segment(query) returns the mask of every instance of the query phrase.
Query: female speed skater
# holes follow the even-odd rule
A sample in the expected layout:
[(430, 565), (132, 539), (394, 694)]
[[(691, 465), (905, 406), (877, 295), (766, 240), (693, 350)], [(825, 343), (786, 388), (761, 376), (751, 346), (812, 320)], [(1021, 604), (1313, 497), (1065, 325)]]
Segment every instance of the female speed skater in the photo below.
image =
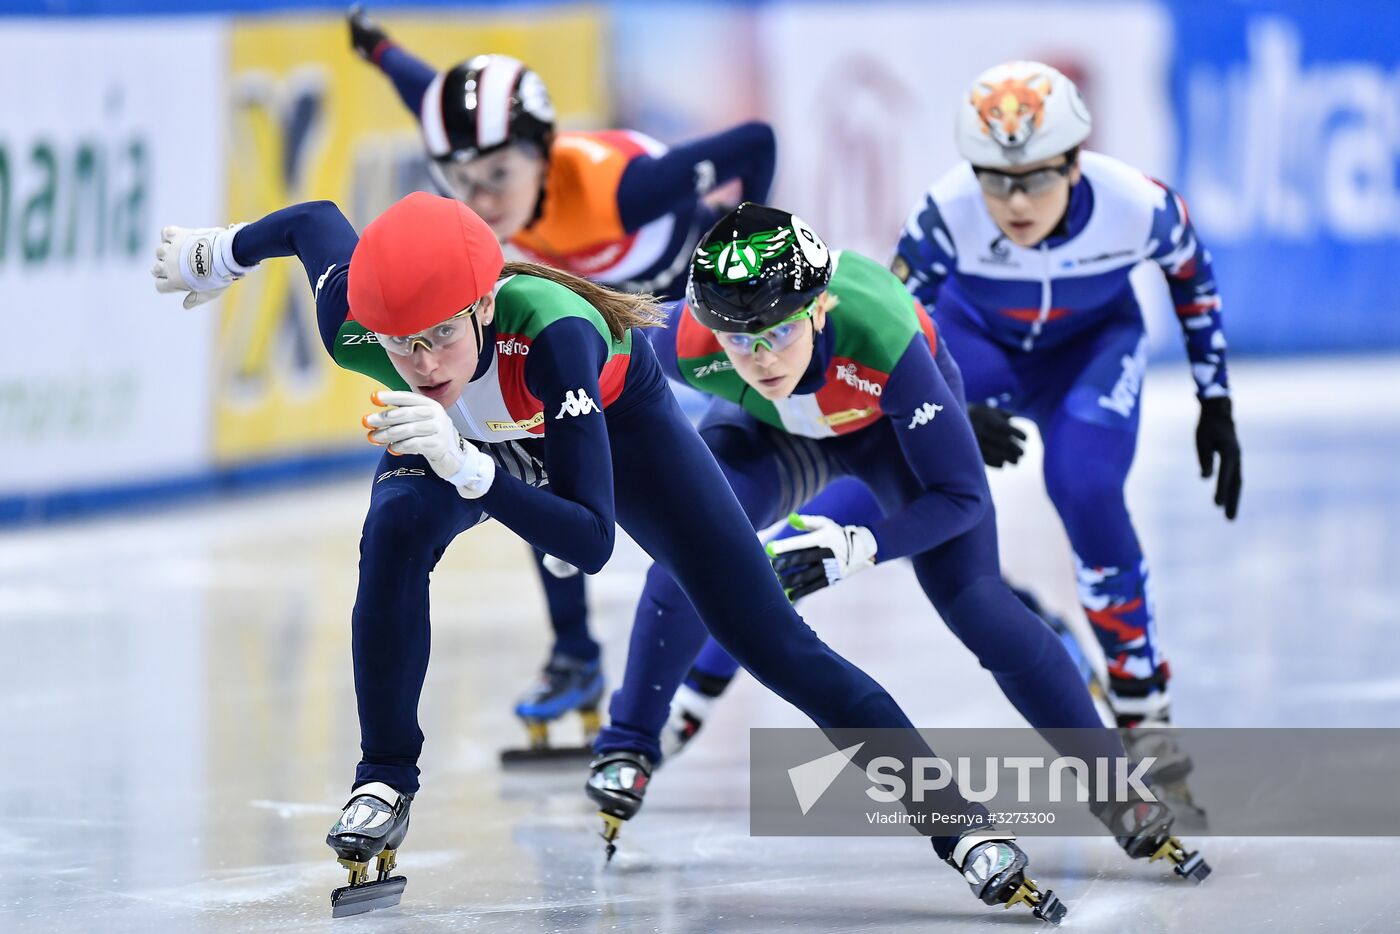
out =
[[(879, 510), (867, 524), (845, 524), (823, 515), (791, 515), (801, 533), (766, 546), (786, 592), (796, 599), (884, 561), (908, 558), (929, 601), (1030, 724), (1039, 729), (1079, 728), (1100, 733), (1123, 755), (1115, 733), (1105, 730), (1083, 680), (1060, 639), (1016, 597), (1000, 577), (995, 518), (974, 433), (966, 417), (958, 368), (923, 309), (884, 266), (851, 251), (832, 251), (801, 219), (773, 207), (744, 203), (710, 230), (696, 251), (687, 300), (672, 305), (667, 328), (648, 333), (667, 376), (715, 397), (698, 427), (754, 529), (767, 527), (810, 500), (835, 478), (855, 478), (872, 492)], [(651, 568), (635, 615), (624, 681), (611, 700), (609, 725), (600, 733), (587, 791), (607, 815), (628, 820), (638, 812), (662, 751), (660, 741), (670, 699), (706, 639), (706, 626), (687, 588), (658, 563)], [(1112, 806), (1096, 812), (1134, 859), (1167, 852), (1180, 873), (1202, 880), (1210, 868), (1172, 836), (1170, 809), (1138, 803), (1131, 816)]]
[[(1169, 722), (1168, 665), (1158, 644), (1147, 565), (1125, 505), (1124, 485), (1135, 451), (1146, 349), (1142, 315), (1128, 276), (1138, 262), (1150, 259), (1163, 269), (1181, 324), (1202, 410), (1195, 437), (1202, 477), (1209, 477), (1218, 458), (1215, 501), (1233, 521), (1241, 492), (1240, 450), (1233, 423), (1218, 295), (1208, 253), (1194, 233), (1183, 199), (1171, 189), (1116, 160), (1080, 148), (1091, 131), (1090, 115), (1074, 83), (1054, 68), (1033, 61), (1000, 64), (979, 76), (961, 104), (955, 133), (964, 162), (932, 186), (905, 224), (891, 268), (928, 308), (963, 375), (971, 418), (987, 466), (1017, 462), (1025, 436), (1009, 419), (1016, 412), (1036, 423), (1045, 445), (1044, 474), (1047, 490), (1064, 524), (1077, 561), (1079, 597), (1108, 662), (1107, 700), (1119, 727), (1160, 726)], [(691, 738), (736, 669), (718, 646), (707, 645), (676, 699), (666, 737), (673, 747)], [(1130, 747), (1148, 742), (1159, 757), (1155, 780), (1190, 804), (1182, 780), (1191, 764), (1178, 749), (1161, 747), (1162, 732), (1128, 733)], [(832, 508), (859, 513), (863, 507), (847, 501)], [(866, 495), (844, 488), (847, 499)]]
[[(773, 133), (765, 123), (750, 123), (670, 149), (635, 131), (557, 132), (548, 90), (536, 72), (507, 55), (479, 55), (439, 73), (401, 47), (358, 6), (348, 16), (351, 43), (356, 52), (383, 71), (421, 127), (430, 172), (441, 193), (460, 199), (482, 217), (497, 236), (527, 258), (629, 292), (679, 298), (694, 243), (719, 215), (703, 200), (715, 187), (737, 179), (746, 199), (766, 200), (776, 157)], [(537, 684), (520, 699), (515, 712), (525, 723), (535, 755), (548, 755), (548, 723), (574, 710), (581, 712), (588, 741), (597, 730), (597, 711), (604, 689), (599, 648), (589, 632), (584, 577), (562, 562), (549, 562), (536, 551), (556, 642)]]
[[(208, 301), (269, 257), (297, 255), (314, 292), (323, 341), (337, 364), (371, 376), (388, 387), (373, 398), (380, 409), (364, 417), (371, 441), (388, 446), (375, 475), (361, 542), (360, 580), (352, 618), (352, 649), (362, 753), (348, 803), (326, 839), (350, 874), (351, 884), (332, 894), (333, 912), (347, 914), (398, 903), (403, 877), (390, 877), (419, 785), (418, 761), (424, 738), (416, 718), (429, 652), (428, 575), (454, 538), (490, 515), (536, 547), (590, 573), (609, 560), (618, 524), (682, 587), (702, 621), (759, 680), (825, 728), (879, 728), (851, 759), (862, 769), (877, 755), (932, 756), (898, 705), (874, 680), (826, 646), (794, 611), (724, 475), (669, 391), (661, 366), (640, 329), (658, 322), (657, 306), (647, 298), (617, 293), (564, 272), (529, 263), (507, 263), (487, 224), (457, 201), (415, 192), (368, 225), (360, 239), (334, 203), (299, 204), (233, 228), (165, 228), (153, 274), (160, 292), (187, 292), (186, 308)], [(1055, 921), (1066, 911), (1059, 899), (1024, 876), (1028, 860), (1013, 836), (991, 824), (986, 811), (951, 786), (920, 799), (910, 790), (901, 801), (909, 811), (949, 813), (968, 829), (956, 836), (930, 836), (933, 846), (988, 904), (1026, 903), (1038, 916)], [(955, 508), (971, 516), (981, 508), (971, 500)], [(971, 429), (961, 426), (961, 444), (972, 447)], [(377, 864), (378, 880), (367, 880), (370, 860)]]
[(1158, 642), (1148, 567), (1126, 506), (1123, 487), (1135, 452), (1146, 351), (1143, 318), (1128, 273), (1143, 260), (1161, 267), (1175, 305), (1201, 406), (1195, 441), (1202, 478), (1217, 472), (1214, 501), (1231, 521), (1236, 517), (1242, 485), (1240, 449), (1233, 420), (1219, 298), (1208, 252), (1195, 234), (1184, 200), (1172, 189), (1113, 158), (1081, 149), (1091, 130), (1091, 117), (1075, 85), (1055, 68), (1036, 62), (1010, 62), (979, 75), (960, 107), (956, 129), (958, 149), (966, 161), (934, 184), (911, 214), (898, 244), (892, 267), (916, 297), (928, 304), (962, 370), (984, 456), (991, 467), (1017, 463), (1025, 436), (1008, 420), (1013, 413), (1029, 417), (1043, 437), (1045, 486), (1068, 534), (1076, 562), (1079, 598), (1107, 661), (1107, 699), (1120, 727), (1157, 726), (1169, 723), (1169, 666)]

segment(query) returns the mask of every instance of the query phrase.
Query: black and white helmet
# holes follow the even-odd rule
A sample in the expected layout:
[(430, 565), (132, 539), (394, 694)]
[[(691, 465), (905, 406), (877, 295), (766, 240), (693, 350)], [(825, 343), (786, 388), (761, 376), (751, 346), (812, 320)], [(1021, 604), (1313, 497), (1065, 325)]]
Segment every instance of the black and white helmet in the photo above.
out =
[(459, 162), (472, 160), (518, 141), (534, 143), (547, 157), (553, 139), (555, 114), (546, 86), (538, 74), (516, 58), (498, 54), (482, 54), (438, 74), (425, 92), (420, 111), (420, 125), (428, 154), (434, 161)]

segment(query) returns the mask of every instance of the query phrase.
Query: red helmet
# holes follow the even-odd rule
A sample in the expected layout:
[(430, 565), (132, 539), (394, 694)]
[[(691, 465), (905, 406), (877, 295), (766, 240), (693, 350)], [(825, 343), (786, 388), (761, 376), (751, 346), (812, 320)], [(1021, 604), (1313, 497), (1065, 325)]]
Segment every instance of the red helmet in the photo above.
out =
[(459, 313), (492, 290), (505, 262), (499, 243), (485, 222), (461, 202), (417, 191), (397, 202), (367, 226), (352, 256), (349, 269), (348, 298), (352, 318), (372, 332), (401, 336), (417, 333)]

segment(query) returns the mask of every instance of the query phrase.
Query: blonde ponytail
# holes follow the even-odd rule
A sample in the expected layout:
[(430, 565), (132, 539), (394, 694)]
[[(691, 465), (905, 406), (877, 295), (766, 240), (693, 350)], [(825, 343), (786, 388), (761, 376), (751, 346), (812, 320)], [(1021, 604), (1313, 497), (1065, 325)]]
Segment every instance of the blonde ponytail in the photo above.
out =
[(665, 323), (665, 316), (655, 296), (648, 294), (626, 294), (554, 268), (529, 262), (509, 261), (504, 264), (501, 276), (524, 275), (545, 279), (569, 289), (583, 298), (598, 311), (607, 324), (614, 340), (621, 340), (629, 328), (659, 327)]

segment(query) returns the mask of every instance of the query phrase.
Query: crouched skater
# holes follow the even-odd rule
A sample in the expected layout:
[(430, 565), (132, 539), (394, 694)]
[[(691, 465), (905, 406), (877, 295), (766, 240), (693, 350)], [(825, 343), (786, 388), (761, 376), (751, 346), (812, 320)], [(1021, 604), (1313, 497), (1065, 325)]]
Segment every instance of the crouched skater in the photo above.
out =
[[(611, 554), (619, 524), (684, 591), (702, 622), (743, 667), (823, 728), (872, 728), (880, 732), (854, 759), (859, 768), (878, 755), (932, 756), (902, 710), (879, 684), (823, 643), (795, 612), (716, 461), (677, 406), (650, 344), (637, 330), (660, 322), (657, 307), (646, 297), (623, 295), (557, 270), (526, 263), (505, 263), (496, 238), (482, 220), (458, 202), (417, 192), (369, 223), (360, 239), (335, 205), (323, 201), (288, 207), (253, 223), (226, 228), (165, 228), (154, 271), (158, 291), (187, 293), (186, 308), (208, 300), (272, 256), (298, 256), (314, 291), (322, 340), (336, 362), (384, 383), (365, 422), (371, 442), (387, 446), (372, 487), (361, 543), (359, 585), (350, 628), (362, 751), (348, 802), (326, 839), (351, 877), (332, 897), (333, 914), (350, 914), (398, 903), (405, 882), (391, 875), (419, 786), (418, 758), (424, 739), (416, 714), (429, 654), (429, 574), (454, 538), (490, 515), (536, 547), (589, 573), (600, 569)], [(969, 830), (957, 837), (931, 836), (932, 845), (988, 904), (1026, 904), (1039, 916), (1057, 923), (1066, 907), (1025, 875), (1028, 860), (1012, 834), (990, 825), (986, 811), (951, 786), (918, 802), (906, 796), (906, 809), (954, 815)]]

